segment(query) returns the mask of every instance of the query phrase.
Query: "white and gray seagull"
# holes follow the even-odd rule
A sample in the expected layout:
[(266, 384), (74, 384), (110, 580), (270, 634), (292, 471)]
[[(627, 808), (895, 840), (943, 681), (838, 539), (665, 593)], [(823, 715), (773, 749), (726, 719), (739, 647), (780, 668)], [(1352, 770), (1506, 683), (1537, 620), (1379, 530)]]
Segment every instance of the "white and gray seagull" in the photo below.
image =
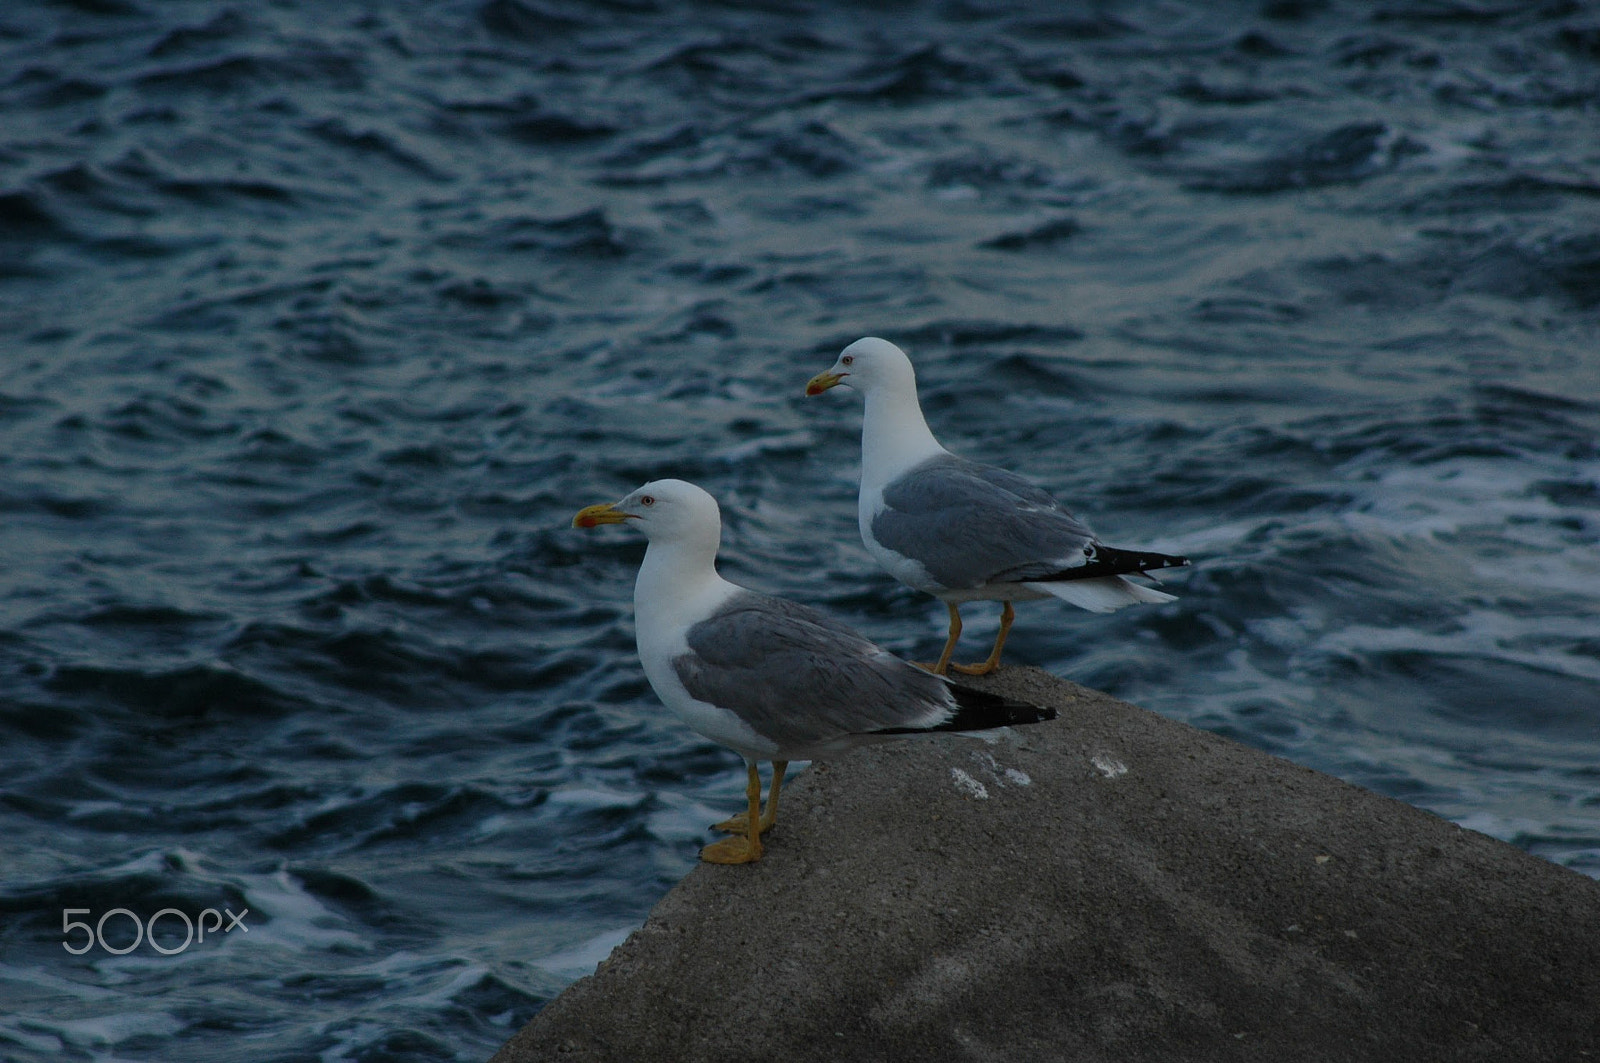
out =
[[(748, 766), (747, 811), (713, 828), (735, 835), (702, 849), (701, 859), (715, 863), (746, 863), (762, 856), (761, 834), (774, 823), (788, 761), (816, 759), (866, 743), (917, 734), (975, 731), (1053, 719), (1057, 711), (959, 686), (895, 657), (841, 623), (810, 607), (740, 587), (723, 579), (714, 568), (722, 530), (719, 507), (710, 494), (686, 481), (667, 479), (647, 483), (616, 503), (588, 506), (572, 518), (575, 527), (631, 523), (650, 540), (634, 586), (637, 650), (646, 677), (662, 702), (696, 732), (743, 755)], [(764, 815), (757, 762), (774, 761), (772, 781)]]
[[(950, 454), (933, 436), (920, 409), (912, 364), (900, 347), (880, 338), (866, 337), (846, 346), (831, 369), (810, 379), (805, 394), (815, 396), (839, 384), (861, 392), (865, 402), (858, 509), (860, 531), (866, 548), (889, 573), (908, 585), (944, 600), (950, 615), (949, 637), (933, 671), (982, 675), (997, 668), (1014, 617), (1012, 602), (1054, 596), (1091, 611), (1108, 612), (1131, 604), (1173, 601), (1175, 596), (1134, 583), (1125, 577), (1188, 564), (1188, 558), (1105, 546), (1086, 525), (1045, 491), (1019, 475)], [(959, 605), (974, 600), (1003, 600), (1000, 629), (988, 659), (974, 666), (950, 663), (962, 626)]]

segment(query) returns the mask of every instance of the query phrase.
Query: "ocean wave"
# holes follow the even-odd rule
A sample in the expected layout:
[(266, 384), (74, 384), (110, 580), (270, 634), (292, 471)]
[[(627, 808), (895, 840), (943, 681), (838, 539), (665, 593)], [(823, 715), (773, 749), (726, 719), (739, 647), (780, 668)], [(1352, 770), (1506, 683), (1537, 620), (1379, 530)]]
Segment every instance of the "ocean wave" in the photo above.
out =
[(34, 192), (16, 190), (0, 193), (0, 240), (32, 243), (46, 239), (61, 240), (70, 238), (70, 231), (50, 209), (41, 196)]
[(1185, 181), (1187, 187), (1199, 191), (1259, 194), (1353, 183), (1393, 170), (1406, 157), (1426, 150), (1417, 142), (1395, 134), (1384, 122), (1352, 122), (1313, 137), (1301, 145), (1269, 157), (1237, 165), (1196, 172)]
[[(1590, 15), (1574, 7), (1387, 6), (1381, 18), (1315, 2), (1047, 13), (1020, 5), (699, 5), (690, 17), (656, 0), (499, 0), (298, 10), (81, 0), (6, 11), (0, 84), (0, 319), (10, 343), (0, 398), (0, 827), (10, 837), (0, 1038), (17, 1058), (214, 1056), (246, 1038), (285, 1058), (482, 1058), (650, 908), (744, 791), (740, 758), (686, 731), (655, 699), (636, 662), (630, 592), (645, 541), (623, 529), (573, 530), (574, 511), (668, 474), (701, 481), (724, 502), (723, 569), (732, 579), (818, 605), (919, 660), (943, 641), (945, 610), (879, 570), (856, 535), (860, 403), (800, 396), (805, 381), (861, 334), (882, 334), (911, 350), (933, 429), (953, 451), (1013, 468), (1050, 488), (1111, 541), (1192, 555), (1167, 605), (1098, 617), (1042, 602), (1024, 606), (1007, 654), (1403, 799), (1590, 874), (1600, 874), (1600, 778), (1584, 712), (1595, 693), (1600, 387), (1592, 352), (1599, 224), (1586, 118), (1596, 72)], [(63, 907), (247, 904), (252, 928), (177, 956), (63, 953)], [(994, 631), (998, 607), (972, 610), (972, 638)]]
[(213, 94), (233, 94), (255, 89), (271, 89), (308, 82), (341, 91), (358, 91), (367, 84), (363, 61), (357, 56), (309, 44), (291, 54), (233, 54), (199, 60), (185, 65), (164, 65), (137, 75), (133, 80), (134, 87), (153, 96), (193, 92)]
[(46, 682), (47, 689), (66, 699), (118, 705), (138, 715), (184, 722), (189, 725), (227, 726), (236, 718), (274, 718), (296, 710), (294, 702), (269, 683), (221, 666), (201, 664), (165, 671), (151, 671), (94, 665), (67, 665), (56, 668)]
[(1026, 230), (1004, 233), (981, 242), (979, 246), (988, 249), (1006, 251), (1022, 251), (1053, 248), (1059, 244), (1077, 235), (1081, 230), (1081, 225), (1074, 218), (1060, 218), (1045, 222)]

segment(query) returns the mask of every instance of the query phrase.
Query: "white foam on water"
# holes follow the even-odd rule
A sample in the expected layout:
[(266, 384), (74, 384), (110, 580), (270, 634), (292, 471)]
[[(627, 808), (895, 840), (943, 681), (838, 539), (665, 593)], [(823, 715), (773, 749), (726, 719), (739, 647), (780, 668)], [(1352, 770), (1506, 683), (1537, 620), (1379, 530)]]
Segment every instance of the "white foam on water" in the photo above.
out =
[(558, 977), (574, 980), (589, 974), (637, 929), (638, 923), (606, 931), (569, 948), (533, 960), (534, 965)]
[(10, 1042), (33, 1051), (52, 1054), (59, 1053), (63, 1048), (63, 1039), (53, 1034), (23, 1027), (30, 1027), (35, 1025), (34, 1021), (21, 1016), (0, 1018), (0, 1042)]
[(143, 1011), (139, 1012), (122, 1012), (51, 1023), (51, 1031), (68, 1044), (85, 1047), (113, 1046), (132, 1038), (142, 1036), (163, 1037), (175, 1035), (183, 1030), (186, 1024), (176, 1016), (163, 1011)]
[(727, 807), (720, 809), (695, 797), (678, 793), (664, 791), (656, 796), (661, 806), (650, 811), (646, 817), (646, 828), (653, 838), (666, 842), (692, 842), (704, 843), (708, 829), (712, 823), (723, 821), (744, 808), (743, 803), (732, 803)]
[(405, 950), (400, 950), (369, 963), (345, 969), (344, 973), (375, 976), (394, 989), (386, 998), (380, 1009), (415, 1009), (436, 1010), (449, 1004), (456, 995), (479, 984), (491, 971), (482, 963), (464, 958), (421, 954)]
[(1376, 653), (1403, 652), (1501, 660), (1554, 673), (1600, 681), (1600, 658), (1564, 651), (1559, 645), (1540, 647), (1539, 643), (1570, 642), (1594, 637), (1600, 630), (1592, 619), (1571, 617), (1519, 616), (1478, 608), (1454, 619), (1453, 630), (1441, 632), (1422, 631), (1415, 629), (1352, 624), (1320, 637), (1310, 647), (1318, 653), (1362, 655)]
[(331, 1024), (321, 1024), (316, 1032), (334, 1038), (335, 1044), (319, 1053), (318, 1058), (323, 1063), (343, 1063), (382, 1037), (386, 1027), (378, 1023), (364, 1022), (335, 1030)]
[(102, 814), (126, 814), (129, 805), (123, 801), (101, 800), (83, 800), (71, 802), (67, 805), (66, 815), (72, 819), (77, 819)]
[(358, 1019), (353, 1013), (308, 1026), (311, 1033), (334, 1042), (316, 1057), (330, 1063), (361, 1058), (394, 1029), (415, 1022), (419, 1015), (437, 1014), (460, 1005), (455, 998), (476, 987), (493, 974), (490, 967), (474, 959), (455, 956), (430, 955), (402, 949), (362, 964), (338, 968), (340, 977), (370, 977), (384, 984), (382, 996), (362, 1006)]
[[(231, 948), (277, 946), (293, 949), (368, 949), (369, 943), (360, 935), (344, 928), (349, 922), (305, 890), (287, 870), (281, 870), (268, 874), (238, 876), (250, 913), (242, 916), (248, 932), (236, 928), (223, 937)], [(251, 915), (267, 917), (259, 925), (251, 922)]]
[[(1417, 537), (1435, 539), (1473, 529), (1488, 529), (1510, 541), (1538, 549), (1570, 547), (1574, 520), (1585, 528), (1587, 538), (1593, 540), (1596, 521), (1593, 510), (1561, 505), (1540, 493), (1536, 486), (1543, 481), (1600, 483), (1600, 462), (1575, 462), (1552, 456), (1545, 458), (1461, 458), (1423, 465), (1397, 465), (1338, 486), (1355, 494), (1355, 502), (1340, 515), (1348, 525), (1358, 530), (1382, 532), (1398, 538)], [(1570, 563), (1572, 573), (1600, 581), (1600, 563), (1591, 553), (1576, 552), (1553, 559)], [(1485, 572), (1520, 571), (1522, 556), (1514, 560), (1515, 569), (1502, 569), (1495, 558), (1478, 555)]]
[(1461, 817), (1455, 821), (1462, 827), (1508, 842), (1515, 842), (1519, 837), (1540, 834), (1550, 829), (1548, 824), (1530, 819), (1505, 815), (1487, 811), (1475, 811)]
[(509, 815), (502, 813), (496, 813), (486, 817), (475, 826), (470, 835), (470, 841), (482, 841), (494, 837), (513, 825), (515, 821)]
[(31, 966), (16, 966), (0, 963), (0, 981), (8, 981), (36, 989), (49, 989), (82, 1001), (94, 1001), (120, 998), (122, 994), (97, 986), (55, 975), (42, 968)]
[(617, 809), (628, 809), (635, 808), (644, 803), (648, 797), (646, 793), (613, 790), (597, 787), (573, 787), (553, 790), (547, 798), (548, 804), (584, 810)]
[[(1425, 464), (1369, 467), (1370, 457), (1357, 458), (1336, 471), (1335, 478), (1299, 486), (1351, 499), (1338, 511), (1318, 506), (1302, 513), (1227, 522), (1188, 532), (1173, 545), (1185, 553), (1244, 559), (1270, 565), (1276, 543), (1347, 538), (1426, 542), (1446, 567), (1454, 562), (1463, 578), (1484, 583), (1481, 594), (1520, 588), (1600, 597), (1600, 552), (1592, 548), (1600, 539), (1600, 520), (1592, 508), (1564, 505), (1549, 498), (1538, 487), (1543, 482), (1600, 484), (1600, 462), (1528, 455), (1515, 458), (1460, 458)], [(1465, 542), (1455, 539), (1469, 532), (1477, 536)]]
[[(98, 1016), (92, 1014), (96, 1009), (120, 1005), (125, 1009), (130, 1001), (127, 994), (59, 976), (39, 967), (0, 964), (0, 982), (10, 983), (4, 994), (9, 1002), (6, 1015), (0, 1017), (0, 1044), (10, 1043), (38, 1053), (57, 1054), (68, 1045), (92, 1048), (107, 1047), (141, 1032), (161, 1036), (179, 1032), (185, 1025), (167, 1012), (132, 1012), (121, 1010)], [(73, 1018), (56, 1018), (51, 1011), (69, 1013)]]
[(789, 452), (803, 453), (815, 447), (814, 433), (803, 430), (745, 441), (717, 451), (714, 458), (732, 465), (760, 458), (769, 454)]

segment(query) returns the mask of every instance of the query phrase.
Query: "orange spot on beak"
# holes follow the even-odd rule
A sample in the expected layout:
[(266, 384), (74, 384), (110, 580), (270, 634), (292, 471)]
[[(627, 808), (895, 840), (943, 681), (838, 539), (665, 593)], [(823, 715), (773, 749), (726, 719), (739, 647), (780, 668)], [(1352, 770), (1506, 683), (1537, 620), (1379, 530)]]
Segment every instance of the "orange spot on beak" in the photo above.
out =
[(620, 524), (635, 516), (621, 511), (612, 502), (588, 506), (581, 510), (573, 517), (572, 526), (587, 529), (607, 524)]
[(808, 382), (805, 392), (806, 396), (816, 396), (839, 384), (847, 374), (831, 372), (819, 373)]

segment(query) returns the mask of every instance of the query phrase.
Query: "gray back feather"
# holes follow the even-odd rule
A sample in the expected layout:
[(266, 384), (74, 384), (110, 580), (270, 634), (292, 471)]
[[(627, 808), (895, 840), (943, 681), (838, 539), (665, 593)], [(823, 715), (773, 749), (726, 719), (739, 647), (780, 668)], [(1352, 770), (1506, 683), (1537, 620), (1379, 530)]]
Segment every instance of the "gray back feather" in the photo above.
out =
[(688, 628), (689, 651), (672, 661), (679, 679), (693, 698), (732, 711), (758, 733), (785, 748), (802, 748), (840, 737), (897, 727), (933, 725), (954, 714), (956, 706), (943, 680), (892, 656), (846, 626), (808, 606), (744, 590), (710, 617)]
[(890, 483), (883, 492), (884, 510), (872, 520), (872, 534), (886, 548), (921, 562), (935, 580), (949, 589), (968, 589), (996, 582), (1018, 582), (1047, 575), (1084, 562), (1083, 547), (1095, 539), (1089, 528), (1044, 491), (1016, 474), (951, 455), (941, 455), (925, 462)]

